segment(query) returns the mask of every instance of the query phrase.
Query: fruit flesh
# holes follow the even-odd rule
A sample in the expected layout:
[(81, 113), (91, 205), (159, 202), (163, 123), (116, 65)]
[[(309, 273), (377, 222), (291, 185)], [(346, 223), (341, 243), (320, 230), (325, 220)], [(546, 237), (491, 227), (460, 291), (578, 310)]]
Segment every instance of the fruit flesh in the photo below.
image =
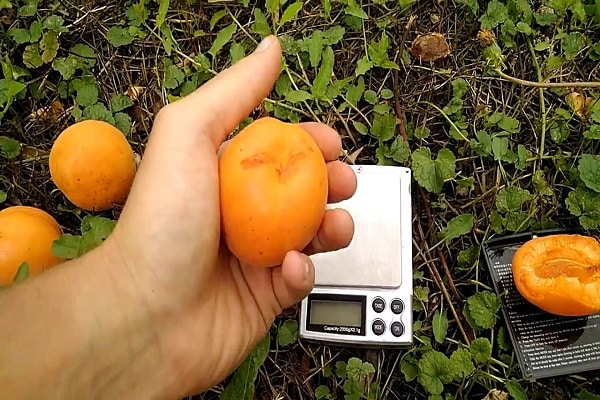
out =
[(600, 312), (600, 244), (593, 238), (580, 235), (563, 234), (542, 237), (530, 240), (517, 250), (513, 259), (513, 276), (518, 291), (530, 302), (545, 311), (553, 314), (565, 316), (584, 316)]
[(310, 135), (297, 125), (285, 123), (271, 118), (262, 118), (249, 125), (229, 142), (219, 161), (221, 213), (223, 233), (230, 250), (242, 261), (258, 267), (270, 267), (280, 264), (289, 250), (301, 250), (308, 245), (320, 227), (327, 203), (328, 187), (326, 165), (322, 153)]
[(0, 285), (7, 285), (11, 284), (19, 266), (26, 261), (29, 266), (29, 275), (34, 276), (60, 263), (62, 260), (52, 254), (52, 242), (60, 237), (61, 231), (60, 227), (54, 218), (41, 209), (23, 206), (13, 206), (0, 211)]

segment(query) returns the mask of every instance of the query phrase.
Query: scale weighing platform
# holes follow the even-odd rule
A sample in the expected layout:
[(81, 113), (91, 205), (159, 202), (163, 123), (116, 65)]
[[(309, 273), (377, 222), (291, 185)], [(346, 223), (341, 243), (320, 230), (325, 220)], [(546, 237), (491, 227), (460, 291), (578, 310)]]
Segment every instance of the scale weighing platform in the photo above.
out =
[(406, 167), (371, 165), (354, 165), (357, 181), (357, 191), (351, 199), (329, 206), (329, 208), (345, 208), (352, 216), (355, 227), (353, 240), (346, 249), (311, 256), (315, 269), (315, 285), (312, 292), (301, 302), (299, 335), (303, 339), (333, 344), (372, 347), (404, 347), (413, 344), (412, 298), (413, 294), (412, 272), (412, 232), (411, 171)]

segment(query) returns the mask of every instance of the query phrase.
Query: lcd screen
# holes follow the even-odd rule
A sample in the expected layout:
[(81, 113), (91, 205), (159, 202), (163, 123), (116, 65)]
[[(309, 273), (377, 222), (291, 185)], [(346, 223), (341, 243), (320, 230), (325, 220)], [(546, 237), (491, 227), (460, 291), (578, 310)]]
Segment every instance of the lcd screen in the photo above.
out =
[(313, 300), (311, 302), (309, 322), (312, 325), (333, 325), (337, 326), (362, 327), (362, 322), (361, 318), (362, 312), (362, 303), (358, 302), (323, 300)]

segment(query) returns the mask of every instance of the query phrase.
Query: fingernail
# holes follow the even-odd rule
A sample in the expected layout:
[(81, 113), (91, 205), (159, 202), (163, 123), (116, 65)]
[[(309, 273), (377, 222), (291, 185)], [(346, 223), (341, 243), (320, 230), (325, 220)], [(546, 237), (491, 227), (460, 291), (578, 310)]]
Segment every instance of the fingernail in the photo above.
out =
[(256, 49), (255, 49), (254, 53), (257, 53), (265, 51), (272, 43), (273, 41), (273, 36), (270, 35), (263, 39)]

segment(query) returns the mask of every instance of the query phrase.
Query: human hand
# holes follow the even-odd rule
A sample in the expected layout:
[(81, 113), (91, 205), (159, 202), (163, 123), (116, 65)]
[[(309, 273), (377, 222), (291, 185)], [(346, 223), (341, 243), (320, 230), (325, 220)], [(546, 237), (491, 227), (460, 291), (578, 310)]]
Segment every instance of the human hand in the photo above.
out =
[[(266, 333), (277, 315), (284, 309), (297, 303), (309, 293), (314, 284), (314, 268), (308, 256), (317, 252), (332, 251), (348, 246), (353, 235), (353, 220), (346, 211), (339, 209), (327, 211), (318, 234), (304, 252), (289, 251), (281, 267), (271, 269), (254, 268), (239, 262), (220, 240), (218, 151), (229, 133), (267, 96), (280, 72), (281, 50), (278, 40), (270, 36), (256, 52), (240, 61), (188, 96), (163, 108), (158, 114), (142, 161), (126, 205), (105, 248), (119, 253), (119, 259), (125, 260), (126, 272), (145, 306), (162, 358), (159, 362), (169, 368), (163, 376), (172, 394), (181, 397), (202, 391), (220, 382), (239, 364)], [(329, 202), (334, 203), (351, 197), (356, 189), (356, 179), (352, 170), (337, 159), (341, 148), (341, 141), (337, 133), (328, 127), (317, 123), (302, 123), (303, 127), (314, 137), (328, 163), (329, 179)]]

